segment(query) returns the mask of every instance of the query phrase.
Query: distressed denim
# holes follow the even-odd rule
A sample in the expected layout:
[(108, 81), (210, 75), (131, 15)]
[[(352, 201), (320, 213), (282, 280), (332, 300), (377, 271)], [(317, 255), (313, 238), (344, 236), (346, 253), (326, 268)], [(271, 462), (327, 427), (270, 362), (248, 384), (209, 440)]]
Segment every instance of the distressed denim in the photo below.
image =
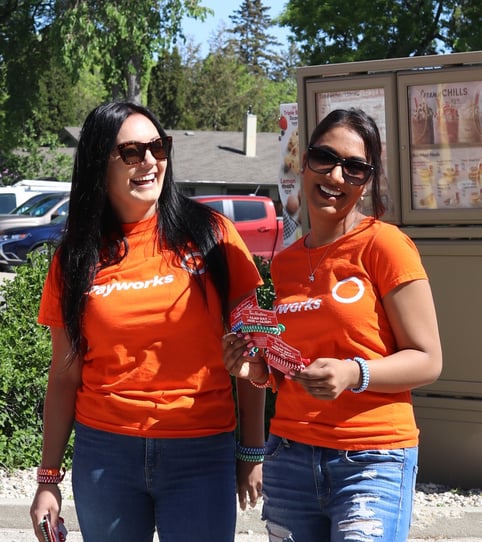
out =
[(270, 435), (267, 445), (263, 473), (263, 492), (264, 496), (263, 517), (267, 522), (270, 542), (406, 542), (410, 526), (417, 468), (418, 448), (383, 450), (343, 451), (307, 445)]
[(152, 542), (155, 528), (162, 542), (232, 542), (234, 538), (236, 517), (235, 462), (235, 438), (232, 432), (197, 438), (167, 439), (155, 439), (121, 435), (93, 429), (76, 423), (72, 477), (75, 505), (84, 542)]

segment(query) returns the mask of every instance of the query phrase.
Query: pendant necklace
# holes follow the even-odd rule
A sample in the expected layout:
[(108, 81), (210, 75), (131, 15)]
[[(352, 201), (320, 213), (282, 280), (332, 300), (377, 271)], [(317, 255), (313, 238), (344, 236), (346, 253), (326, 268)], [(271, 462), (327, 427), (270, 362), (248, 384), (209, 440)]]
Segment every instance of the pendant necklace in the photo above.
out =
[(314, 268), (312, 267), (311, 258), (311, 251), (309, 246), (308, 248), (308, 257), (309, 261), (310, 273), (308, 276), (308, 278), (310, 282), (314, 282), (315, 278), (314, 274), (324, 259), (328, 252), (328, 247), (326, 248), (315, 267)]
[[(329, 250), (329, 244), (326, 248), (324, 252), (317, 263), (314, 268), (312, 267), (310, 246), (307, 244), (308, 252), (308, 256), (310, 271), (308, 278), (310, 282), (315, 282), (315, 273), (318, 268), (322, 262), (325, 258)], [(348, 229), (344, 227), (343, 235), (344, 235), (353, 229), (357, 221), (356, 222), (356, 218)], [(332, 242), (336, 240), (335, 238)], [(306, 239), (305, 242), (306, 243)]]

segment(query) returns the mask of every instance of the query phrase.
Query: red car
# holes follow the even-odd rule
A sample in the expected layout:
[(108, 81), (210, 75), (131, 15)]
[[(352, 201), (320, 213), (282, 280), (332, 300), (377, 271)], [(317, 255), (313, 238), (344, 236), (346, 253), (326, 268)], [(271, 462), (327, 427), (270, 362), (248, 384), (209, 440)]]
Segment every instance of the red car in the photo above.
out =
[(277, 216), (273, 201), (269, 197), (249, 195), (207, 195), (205, 196), (194, 196), (193, 199), (208, 205), (220, 212), (232, 220), (251, 253), (270, 259), (283, 248), (283, 225), (282, 218)]

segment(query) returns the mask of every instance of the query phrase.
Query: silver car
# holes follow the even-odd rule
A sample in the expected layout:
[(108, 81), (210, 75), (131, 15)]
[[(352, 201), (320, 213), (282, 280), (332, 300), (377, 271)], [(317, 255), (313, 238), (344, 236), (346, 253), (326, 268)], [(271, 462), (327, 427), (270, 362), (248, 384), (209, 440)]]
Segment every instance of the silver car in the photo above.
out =
[(54, 218), (61, 215), (67, 215), (69, 206), (69, 192), (56, 192), (54, 193), (37, 194), (7, 214), (0, 214), (0, 234), (8, 229), (20, 227), (47, 224)]

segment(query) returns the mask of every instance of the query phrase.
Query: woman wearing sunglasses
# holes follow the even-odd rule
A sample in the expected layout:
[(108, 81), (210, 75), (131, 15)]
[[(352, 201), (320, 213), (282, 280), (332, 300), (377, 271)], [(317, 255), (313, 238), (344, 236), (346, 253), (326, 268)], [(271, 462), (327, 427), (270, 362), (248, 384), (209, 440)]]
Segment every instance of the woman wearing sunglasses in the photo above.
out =
[[(265, 364), (244, 354), (247, 341), (242, 337), (224, 340), (225, 363), (229, 371), (250, 379), (257, 386), (269, 385), (274, 376), (279, 389), (263, 469), (264, 515), (271, 542), (340, 542), (348, 540), (371, 540), (379, 542), (406, 542), (409, 531), (413, 493), (417, 468), (418, 434), (409, 390), (434, 381), (440, 374), (442, 362), (436, 316), (430, 287), (416, 247), (398, 228), (380, 221), (383, 205), (380, 197), (381, 143), (376, 123), (360, 109), (334, 110), (315, 128), (303, 158), (303, 187), (311, 228), (306, 235), (279, 254), (272, 262), (271, 272), (276, 294), (275, 306), (279, 322), (285, 325), (283, 340), (300, 351), (309, 362), (304, 370), (270, 374)], [(374, 216), (365, 216), (360, 210), (360, 201), (370, 185)]]
[[(221, 342), (228, 311), (263, 283), (251, 257), (232, 224), (215, 211), (182, 195), (174, 184), (171, 157), (172, 142), (149, 109), (130, 103), (107, 103), (93, 110), (84, 123), (75, 159), (67, 227), (46, 279), (38, 320), (52, 330), (52, 361), (45, 404), (44, 440), (41, 464), (37, 472), (38, 489), (30, 511), (37, 539), (42, 540), (39, 524), (46, 515), (57, 528), (61, 501), (58, 485), (63, 476), (62, 461), (71, 430), (75, 426), (72, 480), (76, 509), (84, 542), (152, 542), (155, 528), (163, 542), (224, 542), (234, 540), (236, 508), (235, 408), (230, 377), (223, 364)], [(261, 459), (258, 453), (264, 442), (264, 390), (256, 390), (246, 381), (239, 381), (238, 392), (242, 460), (237, 464), (239, 504), (255, 503), (261, 488)]]

